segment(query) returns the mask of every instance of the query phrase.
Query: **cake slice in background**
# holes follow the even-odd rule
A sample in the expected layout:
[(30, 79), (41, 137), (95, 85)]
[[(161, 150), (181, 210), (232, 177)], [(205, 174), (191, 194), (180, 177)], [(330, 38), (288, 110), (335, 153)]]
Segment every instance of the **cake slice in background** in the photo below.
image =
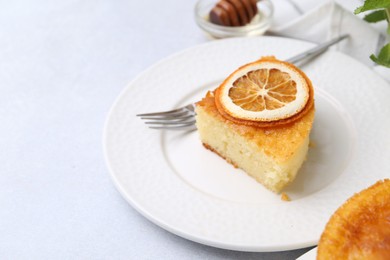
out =
[(317, 259), (349, 259), (386, 260), (390, 259), (390, 179), (385, 179), (356, 194), (346, 201), (332, 216), (327, 224), (318, 244)]

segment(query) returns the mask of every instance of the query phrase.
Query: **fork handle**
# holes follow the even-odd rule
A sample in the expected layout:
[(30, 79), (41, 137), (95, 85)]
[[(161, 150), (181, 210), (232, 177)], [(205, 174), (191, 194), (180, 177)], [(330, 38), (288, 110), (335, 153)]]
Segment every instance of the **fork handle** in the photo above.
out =
[(302, 53), (292, 57), (286, 60), (287, 62), (292, 63), (296, 63), (304, 59), (308, 58), (312, 58), (320, 54), (326, 50), (331, 46), (339, 42), (344, 39), (349, 37), (349, 35), (348, 34), (345, 34), (333, 39), (321, 44)]

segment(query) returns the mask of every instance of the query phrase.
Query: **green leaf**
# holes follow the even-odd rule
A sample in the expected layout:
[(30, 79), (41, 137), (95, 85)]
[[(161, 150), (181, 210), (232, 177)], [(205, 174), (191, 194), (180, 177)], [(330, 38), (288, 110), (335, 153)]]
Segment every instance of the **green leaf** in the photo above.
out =
[(386, 20), (386, 14), (385, 10), (378, 10), (369, 14), (364, 17), (364, 20), (370, 23), (375, 23), (384, 20)]
[(376, 57), (373, 53), (370, 57), (374, 62), (380, 65), (390, 68), (390, 43), (389, 43), (383, 47), (379, 53), (378, 57)]
[(374, 10), (384, 8), (389, 8), (390, 6), (390, 0), (366, 0), (363, 5), (363, 6), (357, 8), (354, 12), (356, 14), (370, 10)]
[(388, 9), (385, 9), (385, 11), (387, 18), (388, 23), (387, 28), (387, 34), (390, 35), (390, 8), (386, 8)]

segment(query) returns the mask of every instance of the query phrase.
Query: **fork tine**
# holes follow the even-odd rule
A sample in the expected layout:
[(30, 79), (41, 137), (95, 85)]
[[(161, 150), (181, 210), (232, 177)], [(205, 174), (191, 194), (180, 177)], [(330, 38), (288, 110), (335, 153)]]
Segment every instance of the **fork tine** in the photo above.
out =
[(151, 129), (164, 130), (181, 130), (185, 129), (192, 130), (190, 129), (195, 130), (196, 128), (194, 121), (189, 123), (183, 124), (182, 125), (164, 126), (152, 126), (148, 127)]
[(162, 115), (161, 116), (174, 113), (179, 112), (184, 110), (183, 106), (182, 108), (175, 109), (166, 111), (159, 112), (145, 113), (135, 115), (137, 116), (141, 116), (139, 117), (148, 116), (158, 116)]
[(173, 117), (169, 116), (161, 117), (152, 117), (154, 116), (148, 117), (141, 117), (141, 119), (146, 120), (152, 120), (161, 121), (165, 120), (176, 121), (184, 121), (188, 119), (194, 118), (194, 115), (190, 114), (191, 115), (186, 115), (178, 117), (174, 116)]
[(141, 119), (158, 119), (156, 118), (166, 119), (179, 118), (183, 116), (187, 116), (189, 113), (189, 111), (185, 111), (179, 111), (167, 113), (164, 112), (165, 114), (150, 115), (146, 116), (141, 116)]
[(145, 122), (145, 124), (154, 125), (163, 125), (161, 126), (170, 125), (180, 125), (195, 124), (196, 121), (194, 120), (190, 121), (151, 121)]
[(195, 108), (194, 104), (190, 104), (183, 107), (167, 111), (150, 113), (137, 114), (136, 116), (140, 117), (151, 129), (156, 129), (165, 130), (163, 129), (172, 130), (196, 130), (195, 112)]

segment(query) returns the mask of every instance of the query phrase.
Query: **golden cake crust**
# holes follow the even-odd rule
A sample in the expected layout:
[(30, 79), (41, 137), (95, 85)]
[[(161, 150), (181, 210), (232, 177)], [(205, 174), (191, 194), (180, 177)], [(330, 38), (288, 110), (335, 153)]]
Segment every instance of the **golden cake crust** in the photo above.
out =
[(271, 157), (276, 161), (282, 163), (291, 158), (296, 150), (296, 148), (304, 142), (311, 130), (314, 118), (314, 114), (315, 110), (313, 105), (310, 110), (297, 121), (283, 125), (264, 128), (254, 126), (242, 125), (229, 120), (221, 115), (216, 107), (214, 94), (212, 92), (208, 92), (206, 96), (196, 104), (201, 107), (210, 115), (225, 123), (227, 126), (232, 128), (238, 132), (246, 138), (251, 140), (259, 146), (263, 150), (266, 155)]
[(327, 224), (319, 242), (317, 259), (390, 259), (390, 179), (386, 179), (378, 182), (372, 186), (356, 194), (344, 203), (332, 216)]

